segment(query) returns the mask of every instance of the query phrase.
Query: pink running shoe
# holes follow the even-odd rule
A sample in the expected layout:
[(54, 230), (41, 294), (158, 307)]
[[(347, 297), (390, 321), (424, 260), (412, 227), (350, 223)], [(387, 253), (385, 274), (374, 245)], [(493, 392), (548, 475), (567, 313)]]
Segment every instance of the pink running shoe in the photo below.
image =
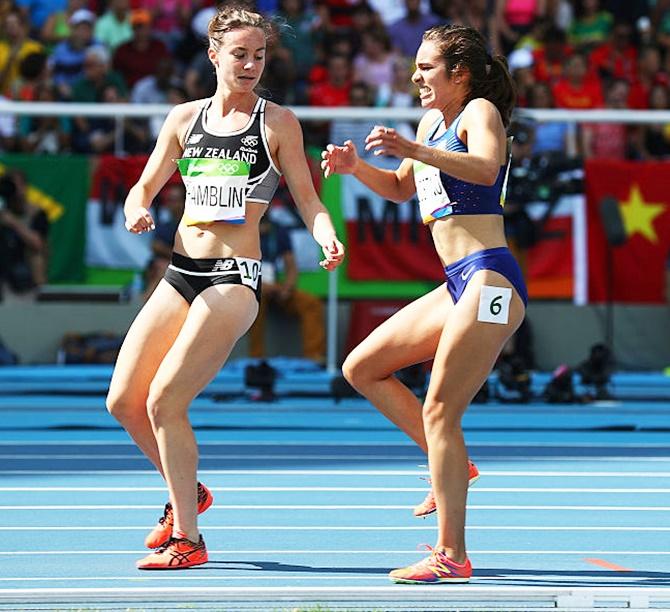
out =
[[(431, 488), (422, 503), (415, 507), (413, 511), (414, 516), (424, 518), (436, 511), (436, 504), (434, 494), (432, 488)], [(469, 486), (470, 486), (479, 479), (480, 475), (477, 467), (472, 461), (468, 460), (469, 476)], [(427, 478), (428, 483), (431, 484), (430, 478)]]
[(472, 575), (472, 566), (468, 559), (462, 564), (457, 564), (443, 553), (432, 549), (431, 555), (414, 564), (404, 568), (394, 570), (389, 573), (389, 577), (392, 582), (403, 584), (427, 584), (450, 583), (468, 583)]
[[(174, 518), (172, 505), (168, 502), (165, 506), (163, 516), (159, 519), (157, 524), (151, 532), (147, 536), (145, 540), (145, 546), (148, 548), (159, 548), (165, 545), (171, 537), (174, 524)], [(199, 515), (204, 512), (213, 504), (213, 496), (206, 486), (198, 481), (197, 494), (197, 507)]]

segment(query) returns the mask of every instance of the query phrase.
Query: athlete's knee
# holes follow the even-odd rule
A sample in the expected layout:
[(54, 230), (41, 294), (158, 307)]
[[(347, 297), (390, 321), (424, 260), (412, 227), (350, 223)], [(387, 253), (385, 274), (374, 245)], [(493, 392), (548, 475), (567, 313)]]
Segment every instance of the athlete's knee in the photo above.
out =
[(147, 415), (154, 429), (162, 427), (177, 416), (179, 412), (176, 408), (174, 390), (171, 391), (170, 385), (154, 381), (150, 387), (146, 405)]
[(435, 400), (431, 400), (427, 398), (423, 405), (422, 414), (424, 425), (427, 431), (438, 429), (445, 434), (449, 432), (456, 433), (461, 433), (461, 416), (464, 410), (460, 407), (443, 401)]
[(363, 361), (357, 358), (354, 353), (350, 353), (345, 360), (342, 366), (342, 372), (344, 377), (353, 387), (358, 388), (365, 385), (365, 383), (368, 378), (366, 375), (366, 369)]
[(345, 360), (342, 367), (343, 374), (346, 380), (355, 388), (360, 390), (370, 384), (384, 380), (391, 376), (393, 372), (386, 372), (380, 369), (375, 363), (375, 358), (363, 353), (359, 353), (354, 350)]
[(122, 423), (136, 415), (138, 410), (137, 402), (133, 400), (133, 398), (130, 393), (121, 391), (121, 392), (110, 390), (107, 395), (106, 400), (106, 407), (108, 412), (118, 421)]

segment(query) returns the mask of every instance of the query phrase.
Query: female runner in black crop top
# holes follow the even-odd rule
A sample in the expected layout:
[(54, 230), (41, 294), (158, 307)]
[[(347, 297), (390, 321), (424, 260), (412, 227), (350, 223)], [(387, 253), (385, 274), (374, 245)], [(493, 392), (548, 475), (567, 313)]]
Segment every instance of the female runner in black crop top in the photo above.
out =
[(140, 179), (129, 192), (124, 207), (127, 230), (137, 234), (155, 228), (149, 208), (155, 196), (176, 170), (176, 160), (187, 187), (186, 218), (178, 225), (172, 265), (131, 326), (118, 357), (106, 405), (164, 477), (170, 494), (165, 513), (144, 544), (160, 549), (136, 563), (139, 569), (177, 569), (205, 563), (208, 555), (197, 525), (197, 515), (212, 503), (211, 493), (196, 480), (198, 449), (188, 417), (189, 404), (220, 370), (238, 339), (248, 330), (256, 316), (260, 258), (259, 223), (271, 196), (254, 181), (252, 150), (266, 146), (253, 134), (244, 140), (246, 161), (232, 153), (229, 160), (216, 160), (205, 151), (184, 160), (185, 151), (204, 139), (190, 129), (206, 104), (204, 123), (213, 134), (234, 134), (252, 123), (254, 111), (264, 109), (264, 130), (272, 168), (283, 172), (303, 220), (326, 255), (321, 267), (331, 271), (344, 259), (343, 247), (337, 238), (329, 214), (317, 196), (305, 158), (301, 128), (293, 112), (272, 103), (259, 105), (254, 90), (264, 69), (266, 41), (271, 25), (260, 15), (241, 8), (228, 6), (220, 8), (209, 24), (209, 57), (216, 69), (217, 89), (210, 104), (201, 100), (177, 105), (168, 115)]

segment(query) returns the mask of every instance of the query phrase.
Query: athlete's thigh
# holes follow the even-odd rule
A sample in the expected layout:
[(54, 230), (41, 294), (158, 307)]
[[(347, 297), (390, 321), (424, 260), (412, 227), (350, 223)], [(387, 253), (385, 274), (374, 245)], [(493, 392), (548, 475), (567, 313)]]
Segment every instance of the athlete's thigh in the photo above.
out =
[(390, 374), (404, 367), (429, 360), (434, 356), (448, 313), (453, 307), (453, 302), (446, 288), (446, 284), (442, 284), (432, 291), (407, 305), (376, 328), (356, 347), (352, 351), (349, 356), (350, 363), (365, 363), (366, 367), (383, 374)]
[(114, 370), (109, 391), (111, 398), (123, 395), (127, 398), (139, 399), (143, 405), (148, 393), (149, 386), (161, 362), (177, 336), (187, 315), (189, 304), (167, 281), (161, 280), (130, 326), (119, 353)]
[(245, 286), (221, 284), (208, 288), (196, 297), (189, 310), (185, 321), (177, 337), (162, 361), (153, 382), (161, 392), (169, 392), (170, 396), (184, 405), (196, 396), (216, 375), (228, 357), (238, 339), (249, 329), (255, 318), (258, 311), (258, 303), (252, 290)]
[[(519, 326), (524, 317), (525, 309), (523, 302), (508, 280), (498, 273), (488, 270), (481, 270), (475, 274), (458, 302), (449, 313), (435, 355), (426, 402), (447, 402), (451, 417), (458, 420), (490, 373), (504, 344)], [(483, 284), (491, 287), (512, 289), (507, 316), (503, 319), (504, 311), (497, 322), (480, 321), (480, 297)], [(498, 312), (497, 305), (492, 312)]]

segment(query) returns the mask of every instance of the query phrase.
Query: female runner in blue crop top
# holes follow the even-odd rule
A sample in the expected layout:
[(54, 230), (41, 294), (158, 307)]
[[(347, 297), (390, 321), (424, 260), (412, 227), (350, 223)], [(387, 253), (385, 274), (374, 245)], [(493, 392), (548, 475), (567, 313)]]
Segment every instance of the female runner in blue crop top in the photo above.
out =
[[(342, 371), (350, 383), (427, 452), (438, 517), (439, 536), (431, 555), (414, 565), (391, 572), (390, 579), (402, 583), (468, 582), (472, 572), (465, 545), (465, 513), (469, 471), (460, 419), (489, 374), (503, 346), (523, 320), (527, 296), (520, 270), (507, 248), (503, 227), (502, 207), (508, 162), (506, 130), (516, 96), (504, 59), (489, 56), (485, 40), (474, 28), (439, 26), (426, 31), (416, 57), (416, 70), (412, 79), (418, 87), (422, 106), (428, 110), (419, 125), (416, 142), (403, 138), (395, 130), (378, 126), (368, 135), (366, 149), (382, 155), (393, 155), (403, 160), (395, 172), (377, 168), (361, 160), (350, 140), (342, 146), (328, 145), (322, 156), (324, 174), (349, 173), (390, 201), (403, 202), (417, 192), (424, 222), (429, 224), (436, 249), (444, 267), (447, 283), (412, 303), (375, 329), (346, 359)], [(424, 405), (392, 375), (403, 366), (435, 359)]]

